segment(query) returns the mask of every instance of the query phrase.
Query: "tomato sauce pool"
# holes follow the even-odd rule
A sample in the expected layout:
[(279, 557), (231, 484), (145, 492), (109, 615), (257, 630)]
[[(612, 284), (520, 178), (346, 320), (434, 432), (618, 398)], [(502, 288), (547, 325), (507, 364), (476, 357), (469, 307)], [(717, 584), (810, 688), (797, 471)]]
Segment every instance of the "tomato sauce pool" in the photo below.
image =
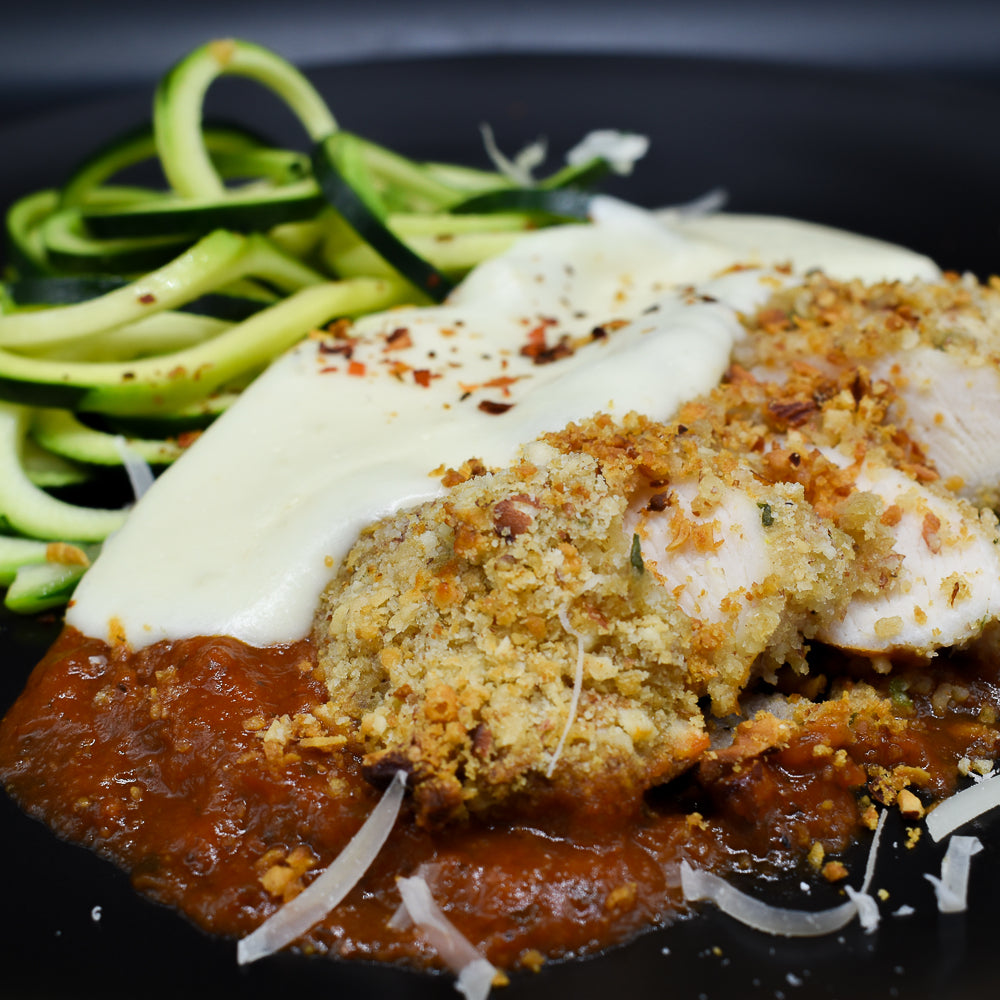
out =
[[(843, 852), (871, 823), (872, 799), (894, 800), (886, 775), (908, 773), (925, 802), (952, 790), (959, 758), (996, 753), (998, 691), (995, 665), (940, 661), (931, 684), (920, 673), (876, 681), (905, 724), (888, 727), (885, 717), (830, 712), (779, 745), (754, 745), (755, 731), (703, 761), (689, 775), (623, 808), (621, 803), (548, 801), (531, 810), (433, 832), (419, 828), (405, 807), (385, 847), (362, 881), (298, 946), (300, 950), (426, 965), (435, 959), (413, 930), (388, 926), (400, 900), (394, 879), (421, 871), (452, 922), (498, 966), (509, 968), (599, 950), (653, 925), (667, 923), (683, 908), (677, 871), (682, 858), (723, 873), (757, 866), (771, 871)], [(327, 699), (309, 642), (261, 650), (224, 637), (162, 643), (133, 654), (66, 628), (0, 726), (0, 776), (14, 801), (65, 839), (84, 844), (128, 871), (138, 892), (181, 910), (209, 933), (237, 937), (250, 932), (334, 859), (368, 815), (381, 793), (362, 778), (360, 757), (346, 743), (322, 734), (282, 746), (272, 738), (275, 728), (311, 715)], [(847, 873), (827, 866), (826, 877), (834, 881)], [(943, 683), (963, 697), (940, 698)]]

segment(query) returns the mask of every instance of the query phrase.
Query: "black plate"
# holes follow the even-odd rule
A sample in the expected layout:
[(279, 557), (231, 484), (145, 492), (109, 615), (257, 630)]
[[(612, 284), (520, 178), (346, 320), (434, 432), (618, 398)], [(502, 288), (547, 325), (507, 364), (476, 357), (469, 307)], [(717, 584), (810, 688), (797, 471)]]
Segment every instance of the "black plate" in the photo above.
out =
[[(614, 127), (646, 132), (654, 141), (648, 158), (615, 191), (647, 205), (688, 200), (718, 185), (729, 190), (731, 210), (796, 215), (901, 242), (935, 257), (945, 266), (987, 274), (1000, 269), (1000, 210), (995, 197), (1000, 158), (995, 95), (905, 79), (790, 68), (643, 57), (513, 56), (387, 63), (324, 69), (313, 75), (343, 125), (418, 157), (484, 164), (478, 125), (489, 121), (505, 151), (545, 134), (556, 156), (591, 128)], [(741, 928), (712, 910), (591, 960), (553, 965), (536, 974), (519, 974), (501, 996), (511, 1000), (563, 996), (584, 1000), (622, 993), (685, 1000), (729, 998), (983, 997), (994, 989), (995, 898), (1000, 898), (1000, 822), (976, 826), (987, 850), (974, 859), (969, 913), (941, 917), (923, 872), (938, 873), (942, 850), (924, 839), (913, 851), (904, 849), (899, 821), (890, 816), (874, 886), (889, 890), (879, 931), (869, 936), (854, 925), (835, 938), (804, 942), (774, 940)], [(124, 875), (82, 849), (62, 844), (0, 796), (5, 928), (0, 934), (0, 994), (13, 997), (196, 997), (353, 996), (451, 997), (451, 979), (365, 965), (279, 956), (239, 970), (233, 943), (208, 939), (175, 914), (136, 897)], [(94, 144), (147, 117), (152, 94), (128, 94), (8, 126), (0, 137), (0, 197), (3, 201), (60, 179)], [(30, 667), (53, 634), (54, 624), (0, 619), (2, 710), (15, 698)], [(212, 113), (258, 125), (281, 141), (296, 142), (294, 122), (256, 91), (224, 83), (211, 94)], [(904, 903), (917, 910), (911, 917), (891, 915)]]

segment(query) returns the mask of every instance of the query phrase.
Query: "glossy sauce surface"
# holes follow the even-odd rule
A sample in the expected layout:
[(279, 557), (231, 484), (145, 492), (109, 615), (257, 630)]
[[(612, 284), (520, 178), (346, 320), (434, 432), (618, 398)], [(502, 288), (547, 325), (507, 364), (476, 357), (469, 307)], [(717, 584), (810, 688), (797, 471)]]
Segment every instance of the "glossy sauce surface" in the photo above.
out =
[[(247, 933), (335, 857), (374, 805), (380, 793), (361, 779), (358, 759), (346, 748), (267, 753), (263, 735), (275, 718), (300, 716), (325, 700), (308, 643), (259, 650), (230, 639), (198, 639), (155, 645), (132, 655), (66, 629), (0, 727), (0, 775), (13, 798), (62, 837), (88, 846), (129, 871), (136, 889), (184, 912), (207, 931), (232, 937)], [(589, 953), (674, 917), (680, 905), (677, 865), (685, 857), (724, 873), (746, 869), (765, 876), (792, 863), (807, 871), (803, 858), (817, 842), (829, 857), (864, 832), (866, 767), (910, 765), (925, 772), (918, 791), (928, 800), (953, 789), (959, 757), (992, 755), (997, 749), (994, 715), (999, 701), (994, 665), (938, 664), (938, 681), (960, 683), (965, 701), (940, 712), (932, 704), (937, 685), (905, 701), (909, 722), (902, 736), (835, 712), (779, 749), (747, 755), (737, 746), (705, 761), (689, 776), (636, 802), (547, 802), (524, 814), (432, 833), (415, 827), (406, 809), (375, 865), (342, 905), (301, 944), (303, 949), (423, 964), (434, 957), (413, 931), (392, 931), (386, 924), (400, 902), (394, 879), (421, 869), (451, 920), (499, 966), (531, 965), (541, 956)]]

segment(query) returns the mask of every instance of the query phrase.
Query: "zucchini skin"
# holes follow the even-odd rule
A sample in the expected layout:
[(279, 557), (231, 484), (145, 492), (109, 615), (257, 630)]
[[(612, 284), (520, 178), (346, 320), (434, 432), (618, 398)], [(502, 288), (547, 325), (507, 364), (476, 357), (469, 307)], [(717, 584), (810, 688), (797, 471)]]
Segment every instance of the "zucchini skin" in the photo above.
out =
[(418, 290), (434, 302), (442, 302), (453, 289), (453, 283), (426, 260), (418, 255), (386, 226), (375, 198), (355, 181), (358, 175), (357, 150), (345, 133), (336, 133), (315, 146), (312, 157), (313, 168), (321, 190), (329, 203), (366, 244)]
[[(48, 306), (69, 305), (86, 301), (119, 289), (128, 283), (126, 279), (110, 276), (74, 275), (29, 276), (9, 283), (6, 288), (12, 302), (19, 306), (33, 305)], [(209, 292), (178, 306), (177, 311), (229, 321), (240, 321), (267, 307), (270, 300), (220, 292)]]
[(315, 217), (326, 202), (311, 179), (295, 184), (264, 192), (241, 193), (214, 200), (202, 200), (179, 203), (166, 199), (138, 203), (117, 209), (92, 210), (84, 213), (82, 219), (87, 228), (95, 237), (140, 239), (203, 236), (217, 229), (227, 229), (245, 233), (264, 232), (284, 223), (304, 221)]
[[(121, 171), (157, 157), (156, 137), (152, 124), (147, 122), (113, 138), (99, 147), (76, 167), (60, 192), (60, 207), (85, 207), (92, 203), (94, 193), (110, 178)], [(265, 139), (242, 126), (226, 123), (204, 124), (203, 133), (205, 146), (211, 155), (218, 156), (246, 154), (264, 148), (268, 145)]]
[(256, 372), (311, 331), (337, 319), (388, 308), (409, 300), (407, 289), (401, 280), (358, 278), (339, 282), (326, 282), (308, 286), (234, 325), (211, 340), (168, 355), (125, 362), (65, 362), (29, 357), (0, 349), (0, 400), (118, 416), (153, 416), (192, 405), (247, 372)]
[[(582, 189), (607, 167), (599, 161), (561, 169), (535, 187), (521, 188), (503, 172), (415, 160), (342, 129), (308, 78), (277, 54), (251, 42), (226, 38), (198, 47), (168, 71), (155, 91), (151, 121), (105, 143), (76, 167), (61, 188), (38, 191), (21, 198), (6, 214), (7, 279), (0, 291), (0, 430), (5, 436), (0, 463), (0, 585), (9, 587), (7, 606), (25, 614), (65, 602), (85, 568), (50, 560), (38, 538), (96, 542), (119, 522), (124, 513), (64, 505), (39, 489), (96, 476), (104, 466), (123, 464), (114, 430), (137, 436), (143, 459), (156, 464), (174, 459), (181, 449), (165, 439), (207, 427), (272, 360), (304, 336), (327, 323), (402, 304), (440, 302), (478, 262), (505, 249), (528, 228), (587, 216), (588, 195)], [(308, 152), (277, 148), (246, 126), (202, 121), (206, 90), (222, 75), (244, 76), (273, 91), (298, 119), (308, 140)], [(168, 190), (130, 185), (113, 180), (122, 171), (147, 164), (160, 165)], [(11, 530), (37, 537), (11, 539)]]
[(211, 161), (202, 136), (201, 123), (202, 107), (207, 89), (221, 75), (241, 75), (260, 82), (280, 96), (300, 120), (310, 138), (315, 141), (337, 130), (337, 123), (322, 97), (301, 73), (278, 55), (256, 44), (236, 39), (221, 39), (199, 47), (175, 65), (161, 81), (154, 96), (153, 123), (160, 160), (171, 188), (181, 196), (215, 198), (224, 194), (224, 186)]

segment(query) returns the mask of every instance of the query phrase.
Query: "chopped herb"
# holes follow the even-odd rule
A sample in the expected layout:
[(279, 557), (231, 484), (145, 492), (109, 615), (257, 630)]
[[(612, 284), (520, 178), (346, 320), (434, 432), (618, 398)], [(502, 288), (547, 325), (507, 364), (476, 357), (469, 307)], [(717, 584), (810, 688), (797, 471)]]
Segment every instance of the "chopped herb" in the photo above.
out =
[(899, 677), (890, 679), (889, 686), (889, 692), (891, 701), (896, 708), (908, 711), (912, 711), (914, 707), (913, 701), (907, 693), (908, 683), (905, 679)]
[(761, 511), (761, 522), (764, 527), (769, 527), (773, 525), (774, 519), (772, 508), (767, 502), (760, 502), (757, 504)]
[(640, 574), (644, 573), (644, 564), (641, 551), (640, 536), (636, 533), (633, 537), (630, 555), (630, 561), (633, 568)]

